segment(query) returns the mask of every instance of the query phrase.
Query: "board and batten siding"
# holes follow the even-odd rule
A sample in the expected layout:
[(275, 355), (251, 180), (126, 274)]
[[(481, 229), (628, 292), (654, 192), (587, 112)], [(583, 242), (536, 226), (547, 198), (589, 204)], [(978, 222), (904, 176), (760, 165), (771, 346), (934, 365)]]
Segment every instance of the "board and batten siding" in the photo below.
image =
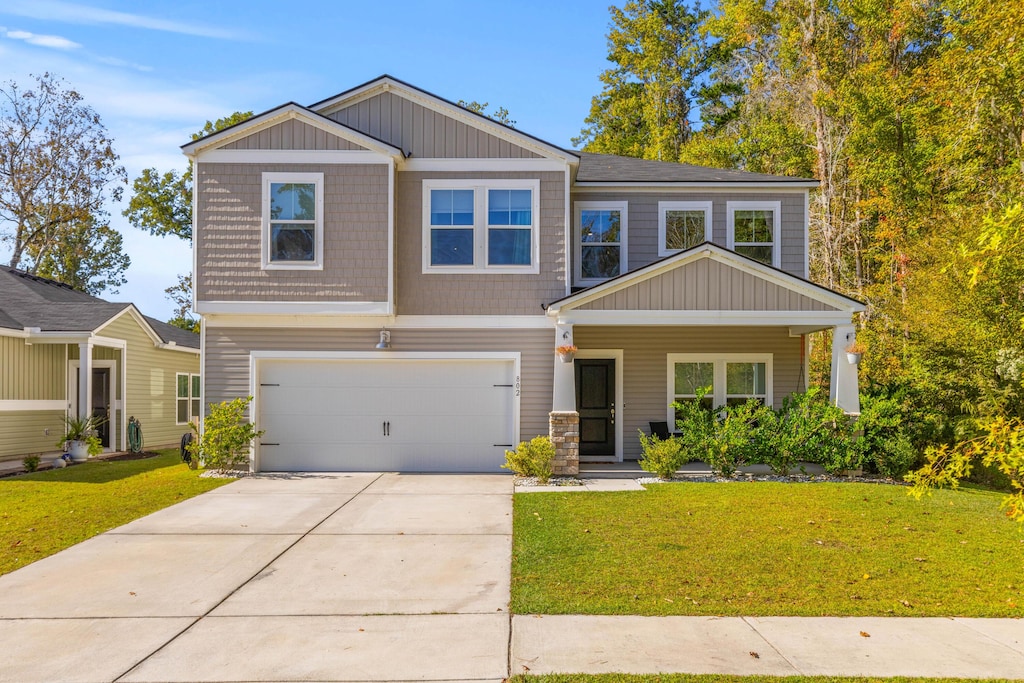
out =
[(304, 122), (292, 119), (269, 127), (224, 145), (220, 149), (251, 150), (365, 150), (366, 148)]
[[(535, 315), (541, 313), (541, 305), (565, 295), (564, 202), (565, 195), (564, 172), (502, 172), (498, 173), (400, 172), (397, 179), (398, 197), (396, 224), (397, 282), (396, 308), (403, 315)], [(423, 205), (422, 183), (426, 179), (489, 180), (494, 179), (540, 179), (540, 211), (539, 222), (540, 250), (539, 274), (468, 273), (464, 274), (423, 273)]]
[(666, 310), (791, 311), (834, 311), (838, 309), (777, 284), (711, 259), (702, 258), (579, 306), (579, 310)]
[[(156, 348), (152, 339), (130, 315), (124, 315), (96, 332), (105, 336), (124, 339), (127, 345), (126, 404), (126, 413), (141, 421), (146, 448), (151, 449), (161, 446), (177, 445), (182, 435), (190, 429), (184, 425), (176, 425), (176, 373), (199, 373), (199, 354)], [(118, 383), (122, 380), (119, 372)]]
[(415, 158), (539, 158), (538, 154), (500, 138), (389, 92), (384, 92), (328, 114), (329, 118), (401, 149)]
[[(548, 433), (548, 416), (551, 406), (553, 386), (553, 331), (549, 329), (496, 329), (492, 330), (440, 329), (392, 329), (392, 351), (451, 352), (520, 352), (521, 358), (520, 439), (528, 439)], [(250, 392), (250, 352), (257, 350), (296, 351), (371, 351), (379, 339), (378, 329), (219, 328), (210, 326), (206, 330), (204, 389), (206, 405), (248, 396)], [(386, 359), (389, 351), (380, 351), (381, 359)]]
[(668, 407), (668, 386), (667, 355), (674, 353), (706, 354), (710, 357), (722, 354), (773, 354), (773, 400), (776, 407), (781, 406), (782, 400), (789, 394), (806, 389), (801, 361), (802, 338), (790, 337), (788, 327), (651, 326), (643, 327), (590, 326), (576, 325), (573, 331), (574, 343), (581, 349), (623, 349), (623, 408), (616, 413), (623, 422), (624, 459), (639, 459), (641, 451), (637, 430), (650, 434), (649, 421), (665, 421)]
[(57, 442), (63, 433), (63, 424), (64, 411), (24, 411), (0, 412), (0, 460), (22, 457), (26, 455), (59, 452)]
[(60, 344), (27, 344), (24, 339), (14, 337), (0, 336), (0, 400), (60, 400), (65, 398), (65, 346)]
[[(608, 191), (598, 192), (574, 193), (571, 201), (628, 201), (627, 246), (628, 271), (635, 270), (659, 259), (659, 202), (674, 201), (712, 201), (712, 241), (723, 247), (727, 247), (727, 203), (739, 201), (781, 201), (781, 269), (799, 277), (804, 277), (806, 240), (805, 225), (805, 194), (801, 192), (783, 192), (763, 193), (738, 191), (734, 192), (691, 192), (649, 193)], [(579, 241), (579, 226), (574, 226), (573, 239)]]
[[(383, 302), (387, 300), (388, 244), (389, 168), (387, 164), (274, 164), (199, 163), (196, 181), (197, 212), (195, 244), (197, 265), (196, 294), (199, 301)], [(264, 270), (261, 265), (262, 225), (262, 172), (324, 173), (323, 270)]]

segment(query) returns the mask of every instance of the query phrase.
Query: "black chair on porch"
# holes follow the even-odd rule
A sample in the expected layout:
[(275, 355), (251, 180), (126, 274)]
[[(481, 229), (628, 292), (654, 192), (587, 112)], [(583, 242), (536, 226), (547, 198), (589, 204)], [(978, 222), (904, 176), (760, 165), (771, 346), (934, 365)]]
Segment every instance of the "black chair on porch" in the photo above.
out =
[(671, 436), (667, 421), (653, 421), (649, 422), (651, 434), (661, 440), (668, 440)]

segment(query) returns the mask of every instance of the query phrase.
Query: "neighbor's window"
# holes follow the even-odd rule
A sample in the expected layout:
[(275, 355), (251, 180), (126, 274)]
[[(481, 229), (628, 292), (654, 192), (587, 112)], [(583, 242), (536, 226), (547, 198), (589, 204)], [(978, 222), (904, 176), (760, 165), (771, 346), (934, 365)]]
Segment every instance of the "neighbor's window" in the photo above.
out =
[(712, 240), (711, 224), (712, 202), (685, 201), (687, 202), (659, 202), (659, 256), (667, 256)]
[(424, 239), (423, 272), (457, 273), (472, 272), (500, 272), (539, 273), (538, 224), (539, 180), (425, 180), (423, 184), (424, 218)]
[(176, 373), (176, 424), (181, 425), (187, 424), (193, 420), (201, 418), (201, 387), (200, 374)]
[(302, 269), (322, 269), (323, 235), (323, 173), (263, 173), (263, 211), (264, 233), (263, 268)]
[[(694, 400), (700, 388), (707, 390), (702, 402), (708, 408), (742, 403), (752, 397), (767, 405), (772, 405), (771, 390), (772, 354), (726, 354), (710, 355), (688, 354), (668, 354), (668, 404), (678, 401)], [(675, 417), (670, 406), (668, 410), (670, 423), (674, 424)]]
[(781, 202), (728, 202), (727, 210), (728, 247), (740, 254), (778, 268), (780, 264), (779, 246), (781, 218)]
[(627, 202), (576, 202), (575, 207), (576, 229), (576, 264), (575, 273), (577, 282), (583, 284), (594, 283), (618, 276), (624, 272), (626, 261), (627, 216), (628, 206)]

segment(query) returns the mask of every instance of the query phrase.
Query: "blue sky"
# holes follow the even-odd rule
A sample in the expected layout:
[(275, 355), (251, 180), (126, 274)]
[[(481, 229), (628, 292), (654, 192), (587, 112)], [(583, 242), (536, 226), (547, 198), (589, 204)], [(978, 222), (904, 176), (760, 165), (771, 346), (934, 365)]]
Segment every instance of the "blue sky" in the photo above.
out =
[[(29, 74), (51, 71), (66, 79), (102, 117), (131, 179), (146, 167), (185, 169), (186, 163), (178, 147), (206, 122), (238, 110), (264, 111), (289, 100), (307, 105), (386, 73), (451, 100), (475, 100), (507, 108), (520, 129), (566, 148), (581, 129), (593, 95), (600, 90), (599, 74), (605, 67), (609, 0), (521, 0), (502, 2), (460, 0), (352, 2), (348, 0), (294, 2), (195, 0), (132, 2), (73, 2), (61, 0), (0, 0), (0, 80), (27, 83)], [(173, 309), (162, 292), (191, 267), (190, 246), (174, 238), (156, 238), (130, 227), (121, 215), (126, 200), (110, 206), (112, 225), (125, 235), (125, 249), (132, 259), (127, 284), (106, 299), (135, 302), (146, 314), (166, 319)], [(0, 262), (9, 257), (0, 246)]]

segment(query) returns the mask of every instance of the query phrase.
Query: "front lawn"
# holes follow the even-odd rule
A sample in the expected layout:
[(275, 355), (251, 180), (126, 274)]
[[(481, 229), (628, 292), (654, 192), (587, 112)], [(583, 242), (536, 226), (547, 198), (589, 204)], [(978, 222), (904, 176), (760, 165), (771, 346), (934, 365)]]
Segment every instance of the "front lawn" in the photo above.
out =
[(159, 456), (137, 460), (113, 461), (97, 460), (66, 468), (0, 479), (0, 575), (9, 572), (115, 527), (227, 483), (232, 480), (203, 478), (182, 463), (176, 449), (161, 451)]
[(653, 674), (647, 675), (613, 674), (588, 675), (574, 674), (550, 674), (540, 676), (518, 675), (511, 677), (510, 683), (575, 683), (579, 682), (592, 683), (968, 683), (986, 681), (990, 683), (1004, 679), (970, 679), (899, 677), (886, 678), (864, 677), (798, 676), (787, 677), (754, 675), (746, 676), (719, 674)]
[(942, 491), (916, 502), (904, 487), (869, 484), (737, 483), (687, 483), (651, 485), (645, 492), (516, 494), (514, 501), (512, 611), (518, 614), (745, 615), (754, 616), (933, 616), (1024, 617), (1024, 532), (998, 511), (1001, 494), (980, 490)]

